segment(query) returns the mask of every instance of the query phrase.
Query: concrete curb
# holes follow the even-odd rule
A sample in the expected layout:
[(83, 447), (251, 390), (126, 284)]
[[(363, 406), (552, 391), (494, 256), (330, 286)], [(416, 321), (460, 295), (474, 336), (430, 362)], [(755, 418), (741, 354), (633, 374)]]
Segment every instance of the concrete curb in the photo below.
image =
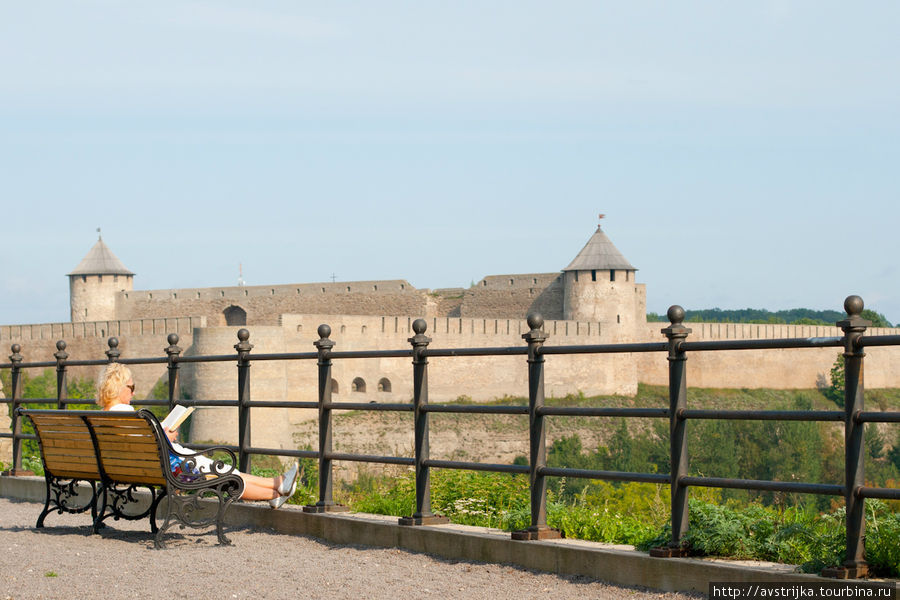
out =
[[(621, 585), (638, 585), (668, 591), (689, 591), (707, 593), (709, 582), (820, 583), (833, 581), (814, 575), (796, 573), (791, 565), (690, 558), (654, 558), (628, 547), (572, 540), (514, 541), (506, 531), (450, 524), (408, 527), (398, 526), (397, 518), (357, 513), (310, 514), (293, 505), (285, 505), (276, 512), (262, 503), (238, 503), (229, 508), (226, 519), (230, 526), (268, 528), (284, 534), (309, 536), (334, 543), (402, 548), (450, 559), (506, 564), (552, 573), (581, 575)], [(0, 496), (43, 503), (45, 496), (45, 483), (42, 477), (0, 477)]]

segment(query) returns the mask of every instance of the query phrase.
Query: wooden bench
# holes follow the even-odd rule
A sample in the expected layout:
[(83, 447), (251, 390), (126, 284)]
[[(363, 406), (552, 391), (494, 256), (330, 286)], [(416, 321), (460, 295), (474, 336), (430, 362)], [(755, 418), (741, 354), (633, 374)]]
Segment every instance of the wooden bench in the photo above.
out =
[[(179, 454), (172, 449), (157, 419), (147, 410), (131, 412), (48, 410), (18, 410), (21, 415), (29, 417), (34, 424), (40, 446), (46, 481), (46, 501), (36, 526), (43, 527), (46, 516), (53, 511), (75, 513), (91, 510), (95, 534), (107, 518), (136, 520), (149, 517), (157, 548), (163, 547), (162, 534), (176, 522), (183, 526), (204, 527), (215, 523), (219, 543), (230, 544), (223, 532), (223, 522), (226, 509), (243, 492), (243, 480), (234, 472), (235, 454), (225, 447), (210, 448), (191, 455)], [(196, 456), (225, 452), (231, 457), (231, 465), (215, 460), (209, 472), (200, 472), (196, 467)], [(125, 511), (140, 502), (135, 493), (142, 486), (150, 491), (150, 507), (137, 513)], [(163, 498), (167, 498), (165, 520), (162, 527), (157, 527), (156, 512)], [(91, 498), (79, 504), (79, 482), (86, 482), (91, 488)], [(200, 500), (206, 497), (216, 498), (217, 502), (214, 516), (202, 508)], [(170, 453), (182, 461), (176, 474), (170, 468)]]

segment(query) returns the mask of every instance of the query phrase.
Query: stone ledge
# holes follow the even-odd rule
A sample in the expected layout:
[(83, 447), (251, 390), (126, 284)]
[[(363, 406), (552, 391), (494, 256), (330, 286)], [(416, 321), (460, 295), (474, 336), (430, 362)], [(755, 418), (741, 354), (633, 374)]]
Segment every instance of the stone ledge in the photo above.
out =
[[(284, 534), (310, 536), (335, 543), (402, 548), (450, 559), (509, 564), (552, 573), (582, 575), (621, 585), (638, 585), (668, 591), (689, 591), (707, 593), (709, 582), (816, 583), (833, 581), (814, 575), (796, 573), (793, 566), (771, 563), (690, 558), (653, 558), (628, 546), (563, 539), (528, 541), (512, 540), (509, 533), (501, 530), (452, 524), (406, 527), (397, 525), (397, 518), (359, 513), (305, 514), (299, 506), (287, 505), (275, 511), (261, 503), (238, 503), (229, 508), (226, 519), (230, 526), (268, 528)], [(37, 502), (44, 501), (45, 485), (42, 477), (0, 477), (0, 496)]]

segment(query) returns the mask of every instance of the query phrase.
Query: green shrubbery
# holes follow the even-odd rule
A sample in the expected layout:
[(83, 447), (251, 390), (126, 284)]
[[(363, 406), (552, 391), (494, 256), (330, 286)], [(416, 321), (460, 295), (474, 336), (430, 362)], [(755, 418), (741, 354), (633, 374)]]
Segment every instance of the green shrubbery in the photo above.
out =
[[(757, 503), (721, 502), (719, 490), (694, 489), (690, 503), (690, 527), (684, 541), (692, 554), (798, 564), (804, 572), (817, 572), (826, 567), (839, 565), (844, 559), (845, 528), (843, 507), (821, 515), (813, 505), (767, 506)], [(591, 482), (575, 497), (568, 501), (565, 482), (560, 482), (561, 493), (548, 495), (548, 524), (563, 531), (566, 537), (609, 543), (630, 544), (642, 550), (664, 545), (671, 539), (668, 486), (637, 483), (614, 484), (603, 482)], [(432, 510), (456, 523), (513, 530), (526, 528), (530, 523), (528, 480), (524, 476), (436, 469), (432, 476)], [(395, 477), (363, 475), (354, 484), (347, 484), (335, 495), (338, 501), (357, 511), (398, 516), (410, 516), (415, 510), (415, 485), (413, 472), (405, 472)], [(900, 514), (892, 513), (883, 501), (867, 500), (867, 559), (875, 575), (900, 577)]]
[[(42, 403), (27, 404), (28, 408), (56, 408), (57, 386), (55, 370), (47, 368), (38, 376), (31, 376), (29, 370), (22, 370), (22, 398), (51, 401)], [(67, 407), (76, 410), (81, 410), (97, 408), (92, 399), (96, 396), (96, 385), (92, 380), (79, 378), (68, 378), (67, 385), (67, 394), (69, 399), (84, 399), (90, 401), (83, 404), (71, 404)], [(22, 440), (22, 469), (34, 471), (38, 475), (43, 475), (43, 468), (38, 447), (37, 440)], [(0, 382), (4, 390), (11, 390), (11, 373), (7, 370), (1, 370), (0, 375)], [(23, 419), (22, 424), (22, 433), (29, 434), (35, 433), (30, 419)], [(9, 417), (12, 416), (12, 404), (7, 404)]]

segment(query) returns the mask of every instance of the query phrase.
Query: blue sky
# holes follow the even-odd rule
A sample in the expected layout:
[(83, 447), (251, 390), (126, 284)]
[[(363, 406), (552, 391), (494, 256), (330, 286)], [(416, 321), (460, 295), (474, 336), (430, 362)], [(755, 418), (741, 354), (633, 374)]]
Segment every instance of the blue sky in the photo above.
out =
[(900, 6), (893, 2), (601, 2), (125, 2), (6, 2), (0, 8), (0, 186), (4, 219), (0, 285), (0, 324), (67, 321), (67, 273), (77, 265), (102, 227), (104, 239), (136, 277), (136, 289), (232, 285), (241, 263), (247, 284), (403, 278), (420, 288), (465, 286), (487, 274), (550, 272), (564, 268), (593, 233), (598, 212), (607, 214), (603, 228), (647, 283), (648, 310), (663, 313), (671, 303), (696, 308), (840, 309), (845, 296), (855, 293), (893, 322), (899, 321), (900, 129)]

